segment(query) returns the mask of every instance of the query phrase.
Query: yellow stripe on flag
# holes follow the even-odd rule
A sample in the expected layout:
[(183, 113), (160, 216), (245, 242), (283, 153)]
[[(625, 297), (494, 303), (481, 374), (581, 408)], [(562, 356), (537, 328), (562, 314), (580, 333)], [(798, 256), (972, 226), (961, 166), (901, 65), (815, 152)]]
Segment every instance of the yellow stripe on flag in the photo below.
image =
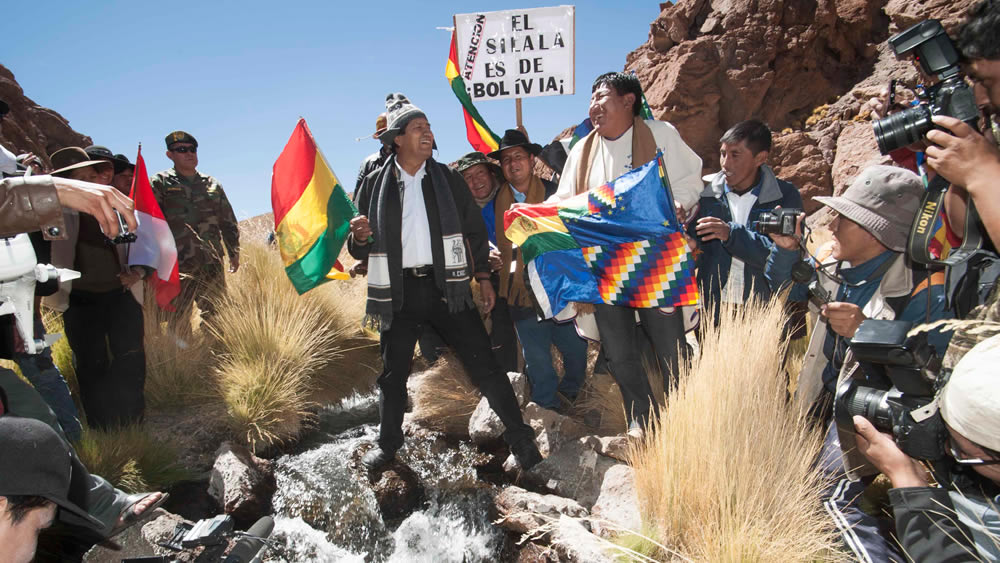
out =
[(561, 233), (568, 234), (568, 230), (563, 222), (557, 215), (553, 215), (538, 217), (527, 217), (522, 215), (515, 218), (509, 227), (505, 230), (505, 234), (512, 243), (519, 246), (524, 244), (525, 240), (532, 236), (543, 233)]
[(459, 73), (454, 62), (449, 60), (446, 65), (446, 77), (450, 83), (454, 78), (459, 77)]
[(499, 146), (488, 129), (487, 129), (480, 123), (474, 119), (472, 120), (477, 132), (484, 143), (490, 147), (492, 152), (493, 151), (497, 150)]
[[(340, 183), (326, 164), (321, 155), (317, 152), (315, 159), (314, 173), (309, 183), (298, 200), (288, 212), (277, 229), (279, 240), (286, 241), (281, 246), (282, 259), (286, 267), (292, 264), (307, 254), (319, 237), (327, 231), (327, 206), (333, 190)], [(295, 248), (295, 254), (286, 254), (287, 249)]]
[(350, 279), (349, 273), (342, 271), (336, 267), (334, 267), (327, 273), (325, 277), (332, 280), (346, 280)]

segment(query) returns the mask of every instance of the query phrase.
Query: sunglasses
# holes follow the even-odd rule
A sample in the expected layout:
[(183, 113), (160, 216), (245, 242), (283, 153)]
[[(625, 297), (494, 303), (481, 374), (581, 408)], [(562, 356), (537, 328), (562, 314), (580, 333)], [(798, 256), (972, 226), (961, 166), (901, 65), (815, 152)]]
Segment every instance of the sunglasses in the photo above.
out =
[(197, 153), (197, 147), (191, 146), (181, 146), (176, 148), (168, 149), (172, 152), (181, 153), (181, 154), (186, 153)]

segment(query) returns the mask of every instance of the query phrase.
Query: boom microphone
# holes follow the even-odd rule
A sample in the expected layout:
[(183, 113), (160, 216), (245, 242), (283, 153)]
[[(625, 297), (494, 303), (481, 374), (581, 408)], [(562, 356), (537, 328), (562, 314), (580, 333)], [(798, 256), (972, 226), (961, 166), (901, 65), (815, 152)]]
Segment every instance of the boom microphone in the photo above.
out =
[(274, 519), (270, 516), (264, 516), (258, 520), (247, 530), (246, 535), (237, 542), (224, 561), (224, 563), (250, 563), (255, 558), (274, 528)]

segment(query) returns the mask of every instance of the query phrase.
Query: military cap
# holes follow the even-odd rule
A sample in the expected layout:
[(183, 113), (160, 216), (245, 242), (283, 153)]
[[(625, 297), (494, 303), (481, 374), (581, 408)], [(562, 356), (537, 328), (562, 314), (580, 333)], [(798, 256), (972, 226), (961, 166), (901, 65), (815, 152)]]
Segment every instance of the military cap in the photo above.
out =
[(484, 164), (493, 173), (499, 177), (497, 178), (503, 179), (503, 173), (501, 168), (493, 161), (488, 159), (483, 153), (476, 151), (465, 155), (455, 162), (454, 167), (460, 173), (478, 164)]
[(166, 136), (165, 140), (168, 150), (172, 144), (180, 142), (189, 143), (197, 147), (198, 143), (194, 137), (187, 132), (178, 130), (171, 133)]

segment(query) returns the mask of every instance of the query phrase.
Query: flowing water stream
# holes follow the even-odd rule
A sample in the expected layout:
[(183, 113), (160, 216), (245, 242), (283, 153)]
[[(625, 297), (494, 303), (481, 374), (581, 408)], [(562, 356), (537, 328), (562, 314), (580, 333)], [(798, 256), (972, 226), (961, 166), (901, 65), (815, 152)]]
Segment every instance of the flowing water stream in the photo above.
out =
[(278, 458), (275, 463), (277, 490), (273, 500), (276, 524), (272, 537), (278, 544), (268, 552), (267, 560), (291, 562), (317, 561), (330, 562), (453, 562), (497, 561), (505, 558), (505, 534), (491, 523), (494, 514), (492, 486), (478, 478), (473, 465), (484, 456), (468, 443), (445, 443), (439, 436), (409, 437), (399, 456), (419, 477), (425, 489), (425, 501), (417, 510), (399, 522), (383, 522), (373, 491), (352, 466), (352, 457), (362, 444), (377, 438), (377, 395), (365, 395), (350, 398), (321, 412), (318, 430), (298, 447), (295, 452)]

